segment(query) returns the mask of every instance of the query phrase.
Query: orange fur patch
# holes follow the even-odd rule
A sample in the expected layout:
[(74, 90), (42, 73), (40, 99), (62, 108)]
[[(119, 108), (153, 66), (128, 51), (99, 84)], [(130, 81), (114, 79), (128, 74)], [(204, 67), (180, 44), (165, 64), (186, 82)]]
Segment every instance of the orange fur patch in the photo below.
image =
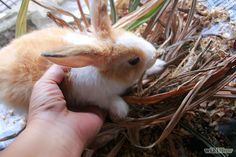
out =
[(26, 35), (14, 40), (7, 46), (0, 50), (0, 98), (4, 101), (10, 105), (22, 108), (28, 108), (29, 100), (33, 86), (35, 83), (42, 75), (45, 71), (51, 64), (44, 58), (40, 56), (41, 53), (47, 50), (59, 47), (68, 44), (61, 40), (60, 40), (65, 33), (69, 31), (69, 30), (58, 28), (50, 28), (39, 31), (36, 31)]
[[(102, 69), (101, 73), (107, 78), (111, 80), (115, 80), (121, 82), (129, 84), (133, 84), (132, 83), (137, 80), (135, 79), (142, 75), (142, 73), (145, 67), (145, 62), (144, 64), (145, 58), (145, 56), (141, 49), (135, 48), (127, 48), (121, 45), (114, 45), (112, 52), (111, 51), (109, 58), (105, 61), (107, 61), (105, 64), (105, 69)], [(134, 57), (136, 56), (140, 58), (140, 63), (139, 63), (136, 65), (131, 65), (128, 63), (128, 59)]]

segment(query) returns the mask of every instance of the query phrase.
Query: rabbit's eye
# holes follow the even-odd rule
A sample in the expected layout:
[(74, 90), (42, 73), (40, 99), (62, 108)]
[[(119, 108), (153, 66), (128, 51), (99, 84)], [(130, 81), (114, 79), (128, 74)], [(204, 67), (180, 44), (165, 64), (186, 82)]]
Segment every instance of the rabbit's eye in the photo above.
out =
[(128, 63), (131, 65), (135, 65), (139, 63), (140, 62), (140, 58), (139, 57), (135, 57), (130, 59), (129, 58)]

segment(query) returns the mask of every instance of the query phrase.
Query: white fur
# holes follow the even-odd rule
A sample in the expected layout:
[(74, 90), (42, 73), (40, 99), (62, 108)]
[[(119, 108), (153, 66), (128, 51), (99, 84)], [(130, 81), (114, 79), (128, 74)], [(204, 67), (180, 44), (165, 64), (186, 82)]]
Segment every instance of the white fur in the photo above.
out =
[(165, 61), (158, 59), (157, 59), (155, 63), (154, 62), (154, 66), (153, 64), (149, 69), (146, 70), (145, 74), (147, 75), (151, 75), (156, 73), (162, 70), (163, 70), (164, 66), (166, 63)]
[(77, 45), (95, 45), (93, 44), (97, 43), (97, 39), (93, 37), (89, 37), (91, 36), (75, 33), (70, 32), (72, 33), (68, 33), (62, 38), (66, 41), (72, 44)]
[(119, 95), (123, 93), (129, 86), (128, 84), (123, 84), (119, 82), (111, 80), (105, 79), (99, 72), (96, 68), (92, 66), (87, 66), (89, 67), (77, 68), (73, 68), (71, 71), (71, 78), (73, 81), (72, 89), (71, 93), (73, 94), (72, 97), (75, 98), (76, 104), (82, 104), (87, 103), (94, 104), (102, 108), (109, 110), (112, 115), (116, 117), (123, 118), (128, 114), (128, 105), (124, 101)]
[(146, 67), (148, 68), (152, 66), (154, 64), (155, 60), (154, 58), (156, 50), (154, 46), (150, 43), (142, 38), (137, 36), (136, 35), (129, 32), (125, 32), (116, 39), (116, 44), (120, 44), (130, 48), (138, 48), (142, 50), (145, 53), (147, 61), (146, 63)]

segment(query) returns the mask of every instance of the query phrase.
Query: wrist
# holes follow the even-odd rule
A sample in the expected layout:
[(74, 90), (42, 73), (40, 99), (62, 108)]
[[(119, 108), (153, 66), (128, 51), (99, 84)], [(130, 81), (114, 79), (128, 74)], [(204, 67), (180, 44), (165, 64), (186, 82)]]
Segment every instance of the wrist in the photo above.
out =
[(62, 129), (57, 122), (53, 123), (49, 122), (46, 123), (42, 120), (38, 120), (31, 123), (30, 123), (22, 133), (17, 137), (16, 141), (5, 150), (6, 156), (15, 156), (19, 154), (23, 154), (20, 156), (25, 156), (25, 157), (29, 156), (42, 157), (40, 156), (49, 157), (62, 157), (69, 156), (73, 157), (75, 156), (77, 157), (81, 155), (84, 147), (84, 144), (77, 138), (75, 134), (70, 128), (66, 128), (65, 125)]

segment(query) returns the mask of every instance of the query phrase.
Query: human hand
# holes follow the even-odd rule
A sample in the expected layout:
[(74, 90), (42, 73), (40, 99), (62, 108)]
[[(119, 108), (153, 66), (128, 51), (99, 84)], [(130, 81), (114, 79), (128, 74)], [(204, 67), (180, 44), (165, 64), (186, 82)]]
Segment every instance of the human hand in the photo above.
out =
[[(63, 156), (65, 157), (70, 156), (74, 156), (78, 157), (82, 152), (84, 148), (88, 143), (97, 133), (100, 129), (103, 123), (104, 116), (100, 110), (96, 108), (88, 108), (89, 112), (81, 112), (77, 113), (70, 111), (66, 108), (66, 102), (62, 93), (58, 85), (63, 80), (65, 73), (69, 70), (56, 65), (53, 65), (41, 78), (35, 85), (32, 92), (29, 110), (27, 125), (26, 129), (21, 133), (14, 143), (7, 148), (5, 152), (14, 152), (20, 151), (22, 156), (28, 156), (32, 153), (33, 156), (48, 156), (56, 156), (58, 157)], [(30, 151), (27, 152), (24, 147), (25, 145)], [(10, 156), (15, 156), (11, 154), (7, 154)], [(22, 155), (23, 151), (26, 154)]]

